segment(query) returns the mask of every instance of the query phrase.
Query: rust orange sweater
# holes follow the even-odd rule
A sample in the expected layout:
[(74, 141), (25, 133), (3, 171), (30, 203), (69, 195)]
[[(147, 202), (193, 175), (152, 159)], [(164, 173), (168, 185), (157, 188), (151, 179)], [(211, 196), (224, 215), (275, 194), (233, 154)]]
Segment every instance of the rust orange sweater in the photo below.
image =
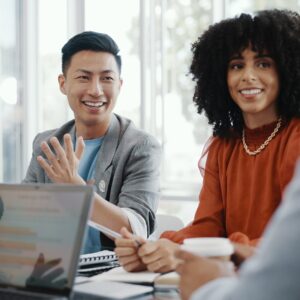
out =
[[(199, 204), (192, 223), (181, 230), (165, 232), (160, 236), (181, 244), (185, 238), (194, 237), (228, 237), (235, 241), (253, 244), (261, 237), (267, 223), (279, 204), (281, 200), (284, 189), (292, 177), (295, 164), (300, 154), (300, 119), (294, 119), (283, 125), (275, 137), (262, 152), (255, 156), (250, 156), (245, 152), (240, 138), (228, 140), (217, 138), (212, 138), (208, 151), (203, 180), (203, 186), (199, 196)], [(246, 129), (245, 134), (247, 144), (251, 150), (257, 149), (273, 131), (277, 122), (252, 130)]]

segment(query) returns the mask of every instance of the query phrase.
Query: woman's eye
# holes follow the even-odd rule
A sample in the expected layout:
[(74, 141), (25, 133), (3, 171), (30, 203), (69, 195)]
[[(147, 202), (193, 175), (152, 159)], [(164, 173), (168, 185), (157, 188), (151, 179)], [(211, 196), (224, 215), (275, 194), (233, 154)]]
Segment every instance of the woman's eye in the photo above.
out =
[(237, 70), (242, 68), (242, 64), (238, 63), (233, 63), (229, 65), (229, 68), (233, 70)]
[(257, 65), (262, 68), (266, 68), (270, 67), (270, 63), (268, 62), (261, 62)]

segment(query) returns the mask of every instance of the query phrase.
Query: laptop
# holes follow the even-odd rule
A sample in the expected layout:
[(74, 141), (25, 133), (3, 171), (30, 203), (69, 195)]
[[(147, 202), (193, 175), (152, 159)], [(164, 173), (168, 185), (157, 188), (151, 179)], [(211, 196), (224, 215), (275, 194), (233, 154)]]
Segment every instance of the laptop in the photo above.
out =
[(0, 299), (4, 299), (5, 295), (9, 295), (6, 299), (13, 299), (13, 296), (21, 295), (21, 299), (63, 299), (70, 298), (74, 283), (83, 239), (92, 201), (93, 189), (89, 186), (82, 186), (54, 184), (0, 184)]

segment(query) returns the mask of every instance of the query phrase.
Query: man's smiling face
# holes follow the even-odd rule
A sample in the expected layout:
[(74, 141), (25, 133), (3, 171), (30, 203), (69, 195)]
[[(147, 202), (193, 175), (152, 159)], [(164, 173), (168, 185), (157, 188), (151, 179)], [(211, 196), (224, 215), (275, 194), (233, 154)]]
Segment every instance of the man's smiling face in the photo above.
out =
[(73, 55), (69, 65), (64, 75), (59, 75), (59, 82), (61, 91), (67, 96), (69, 104), (74, 113), (77, 129), (81, 128), (100, 127), (106, 130), (109, 124), (110, 118), (118, 97), (122, 83), (117, 63), (114, 56), (107, 52), (99, 52), (84, 50)]

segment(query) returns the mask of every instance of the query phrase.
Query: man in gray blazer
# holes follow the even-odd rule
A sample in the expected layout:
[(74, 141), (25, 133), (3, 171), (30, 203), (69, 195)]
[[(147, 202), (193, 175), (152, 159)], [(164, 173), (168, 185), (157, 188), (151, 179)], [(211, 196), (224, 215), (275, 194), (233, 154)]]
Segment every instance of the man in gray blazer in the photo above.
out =
[[(76, 35), (67, 42), (62, 49), (62, 74), (58, 76), (60, 91), (66, 95), (69, 104), (74, 113), (74, 119), (57, 129), (44, 132), (37, 135), (33, 143), (33, 155), (24, 182), (87, 184), (93, 184), (95, 189), (94, 202), (91, 215), (92, 221), (99, 223), (115, 231), (119, 231), (124, 226), (133, 232), (147, 237), (153, 232), (155, 225), (155, 213), (158, 205), (159, 191), (159, 175), (161, 152), (160, 146), (154, 137), (136, 128), (130, 120), (112, 113), (122, 85), (121, 72), (121, 58), (119, 54), (119, 48), (111, 37), (105, 34), (88, 31)], [(88, 235), (82, 253), (96, 252), (104, 248), (111, 248), (114, 242), (93, 228), (89, 228)]]
[(183, 260), (184, 263), (179, 266), (177, 271), (181, 272), (181, 282), (180, 286), (183, 300), (191, 299), (196, 300), (283, 300), (295, 300), (300, 299), (300, 236), (299, 232), (300, 224), (300, 162), (299, 160), (294, 177), (285, 193), (285, 198), (270, 222), (264, 235), (262, 242), (255, 255), (244, 263), (237, 277), (232, 275), (232, 271), (227, 268), (226, 264), (208, 259), (197, 257), (187, 252), (181, 250), (177, 252), (177, 257)]

